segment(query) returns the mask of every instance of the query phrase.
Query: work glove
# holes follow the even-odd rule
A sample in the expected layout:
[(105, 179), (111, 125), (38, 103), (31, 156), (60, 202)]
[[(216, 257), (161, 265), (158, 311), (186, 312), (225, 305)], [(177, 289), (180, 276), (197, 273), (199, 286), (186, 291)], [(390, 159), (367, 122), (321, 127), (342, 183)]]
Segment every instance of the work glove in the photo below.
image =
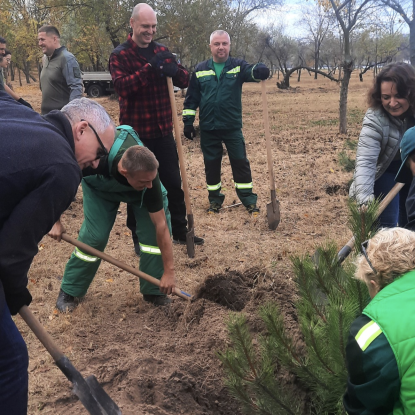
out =
[(258, 63), (253, 70), (253, 75), (255, 79), (265, 80), (269, 78), (270, 72), (269, 68), (268, 68), (262, 63)]
[(26, 305), (29, 306), (32, 300), (32, 297), (28, 289), (26, 288), (25, 288), (18, 293), (10, 294), (6, 294), (6, 301), (11, 314), (11, 315), (15, 315), (18, 313), (22, 306)]
[(157, 71), (161, 71), (161, 68), (167, 63), (176, 63), (176, 67), (177, 65), (174, 55), (170, 52), (166, 51), (162, 52), (159, 52), (152, 57), (149, 61), (149, 64)]
[(30, 108), (31, 109), (33, 109), (30, 103), (29, 103), (22, 98), (21, 98), (16, 102), (18, 102)]
[(192, 140), (196, 135), (196, 133), (195, 129), (193, 125), (185, 125), (184, 128), (184, 135), (187, 139)]
[(161, 71), (163, 75), (173, 78), (176, 75), (178, 71), (178, 67), (177, 63), (173, 62), (169, 63), (164, 63), (161, 67)]

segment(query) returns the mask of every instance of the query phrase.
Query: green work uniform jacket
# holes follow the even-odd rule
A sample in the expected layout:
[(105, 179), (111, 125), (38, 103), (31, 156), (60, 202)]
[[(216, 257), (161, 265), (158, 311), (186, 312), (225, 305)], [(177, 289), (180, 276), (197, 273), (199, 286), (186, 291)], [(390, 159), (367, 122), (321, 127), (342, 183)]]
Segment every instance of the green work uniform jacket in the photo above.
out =
[(193, 125), (196, 113), (196, 109), (199, 107), (200, 130), (222, 130), (237, 129), (242, 128), (242, 105), (241, 100), (242, 86), (244, 82), (259, 82), (260, 80), (254, 78), (253, 71), (257, 64), (251, 65), (241, 59), (229, 57), (225, 64), (222, 72), (218, 80), (215, 72), (212, 58), (196, 65), (195, 71), (192, 75), (184, 104), (183, 119), (185, 125)]

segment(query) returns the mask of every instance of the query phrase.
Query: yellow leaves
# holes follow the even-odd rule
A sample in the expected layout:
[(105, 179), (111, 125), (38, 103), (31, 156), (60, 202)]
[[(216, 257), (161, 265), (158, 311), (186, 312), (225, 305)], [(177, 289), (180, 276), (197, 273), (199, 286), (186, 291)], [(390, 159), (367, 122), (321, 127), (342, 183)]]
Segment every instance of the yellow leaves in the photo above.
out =
[(106, 278), (106, 282), (113, 283), (113, 279), (111, 278), (107, 279)]

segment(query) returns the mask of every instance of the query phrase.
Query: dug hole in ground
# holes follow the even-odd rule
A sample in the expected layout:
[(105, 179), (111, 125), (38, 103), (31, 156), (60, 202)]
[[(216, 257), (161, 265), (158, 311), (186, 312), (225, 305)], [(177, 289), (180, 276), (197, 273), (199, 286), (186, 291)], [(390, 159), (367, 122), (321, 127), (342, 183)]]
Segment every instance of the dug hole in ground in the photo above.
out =
[[(347, 184), (353, 174), (342, 171), (338, 161), (340, 152), (346, 151), (354, 158), (353, 151), (347, 150), (346, 140), (357, 140), (366, 106), (365, 99), (373, 78), (368, 73), (362, 83), (354, 72), (349, 90), (348, 117), (349, 134), (338, 134), (339, 86), (329, 80), (303, 75), (300, 84), (292, 79), (293, 90), (277, 90), (275, 78), (266, 83), (277, 194), (280, 201), (281, 221), (276, 231), (269, 231), (265, 208), (270, 199), (260, 84), (245, 84), (243, 91), (243, 116), (247, 153), (251, 164), (254, 187), (261, 211), (257, 219), (252, 219), (242, 206), (227, 209), (216, 215), (207, 215), (208, 203), (200, 141), (183, 141), (196, 233), (205, 239), (205, 246), (197, 246), (194, 260), (187, 257), (186, 246), (173, 246), (178, 288), (193, 294), (198, 293), (198, 298), (190, 304), (176, 297), (170, 308), (157, 308), (144, 302), (139, 292), (138, 278), (103, 261), (84, 301), (72, 314), (57, 314), (55, 306), (65, 265), (74, 248), (66, 242), (58, 243), (48, 237), (42, 240), (29, 274), (29, 289), (33, 295), (32, 310), (83, 376), (94, 374), (125, 415), (149, 414), (156, 415), (178, 414), (199, 415), (240, 414), (237, 403), (228, 393), (223, 383), (224, 373), (215, 352), (226, 349), (228, 341), (226, 322), (230, 311), (246, 313), (253, 334), (262, 333), (263, 327), (257, 313), (258, 306), (269, 300), (277, 302), (284, 313), (286, 325), (294, 336), (300, 336), (293, 303), (296, 293), (289, 256), (312, 253), (316, 245), (332, 239), (342, 246), (352, 237), (347, 229)], [(27, 343), (30, 357), (29, 374), (29, 414), (86, 414), (85, 410), (71, 391), (71, 386), (43, 347), (20, 318), (15, 320)], [(126, 206), (122, 204), (105, 252), (131, 266), (138, 267), (129, 230), (126, 226)], [(75, 200), (62, 217), (68, 234), (76, 238), (83, 219), (81, 188)], [(222, 166), (222, 182), (226, 206), (238, 202), (233, 184), (229, 160), (226, 154)], [(41, 94), (37, 85), (19, 87), (14, 85), (17, 93), (32, 104), (35, 110), (40, 111)], [(119, 108), (117, 100), (99, 99), (118, 125)], [(295, 377), (281, 373), (281, 381), (298, 388)], [(184, 98), (178, 95), (175, 100), (180, 113)]]

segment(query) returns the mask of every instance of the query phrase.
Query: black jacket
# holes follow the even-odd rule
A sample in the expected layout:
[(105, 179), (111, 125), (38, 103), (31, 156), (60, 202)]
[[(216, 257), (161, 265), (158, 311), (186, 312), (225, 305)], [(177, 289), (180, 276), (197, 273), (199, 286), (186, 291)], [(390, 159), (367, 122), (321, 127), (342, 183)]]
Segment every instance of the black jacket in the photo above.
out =
[(4, 295), (18, 296), (27, 286), (27, 274), (34, 256), (38, 251), (38, 243), (69, 206), (75, 195), (82, 176), (74, 154), (74, 141), (69, 120), (59, 111), (54, 111), (44, 117), (17, 102), (6, 93), (0, 91), (0, 268), (0, 314), (4, 308)]

